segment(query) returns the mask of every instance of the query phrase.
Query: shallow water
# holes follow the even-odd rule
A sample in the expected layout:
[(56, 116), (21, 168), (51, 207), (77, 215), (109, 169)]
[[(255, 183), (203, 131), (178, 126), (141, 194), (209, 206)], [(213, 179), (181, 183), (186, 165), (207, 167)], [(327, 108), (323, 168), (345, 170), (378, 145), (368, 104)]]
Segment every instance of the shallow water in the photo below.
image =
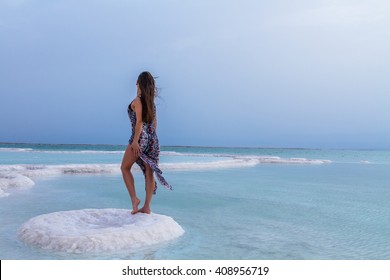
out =
[[(8, 195), (0, 198), (0, 259), (7, 259), (390, 259), (390, 183), (390, 151), (375, 151), (264, 149), (164, 147), (161, 157), (161, 164), (166, 180), (175, 187), (173, 192), (160, 187), (153, 199), (152, 212), (170, 216), (184, 228), (184, 235), (174, 240), (133, 250), (82, 254), (62, 253), (29, 246), (20, 241), (17, 236), (18, 228), (28, 220), (39, 215), (58, 211), (94, 208), (130, 208), (130, 201), (118, 169), (124, 147), (110, 146), (63, 146), (54, 148), (50, 146), (17, 146), (1, 145), (0, 154), (0, 185)], [(39, 173), (9, 170), (10, 165), (42, 167), (49, 168), (59, 165), (81, 164), (94, 173)], [(11, 183), (4, 176), (28, 176), (35, 184), (27, 188), (17, 184), (4, 186)], [(144, 197), (142, 173), (135, 171), (135, 180), (139, 197)], [(97, 168), (93, 164), (114, 165), (114, 168)], [(281, 159), (267, 164), (263, 157)], [(301, 158), (298, 163), (291, 158)], [(301, 159), (324, 160), (320, 162)], [(14, 150), (28, 148), (33, 150)]]

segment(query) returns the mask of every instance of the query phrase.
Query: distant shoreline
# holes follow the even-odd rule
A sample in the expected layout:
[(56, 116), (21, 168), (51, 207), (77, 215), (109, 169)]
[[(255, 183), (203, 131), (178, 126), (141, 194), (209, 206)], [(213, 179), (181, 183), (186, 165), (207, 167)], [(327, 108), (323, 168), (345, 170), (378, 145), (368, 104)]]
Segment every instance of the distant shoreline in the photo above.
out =
[[(166, 148), (172, 147), (173, 148), (190, 148), (213, 149), (270, 149), (276, 150), (280, 149), (287, 150), (330, 150), (341, 151), (345, 150), (350, 151), (354, 150), (355, 151), (390, 151), (390, 148), (328, 148), (316, 148), (294, 147), (271, 147), (249, 146), (205, 146), (197, 145), (193, 146), (189, 145), (161, 145), (161, 147)], [(78, 147), (82, 146), (111, 147), (126, 147), (128, 144), (90, 144), (74, 143), (70, 144), (60, 143), (41, 143), (19, 142), (0, 142), (0, 145), (26, 145), (45, 146), (71, 146)]]

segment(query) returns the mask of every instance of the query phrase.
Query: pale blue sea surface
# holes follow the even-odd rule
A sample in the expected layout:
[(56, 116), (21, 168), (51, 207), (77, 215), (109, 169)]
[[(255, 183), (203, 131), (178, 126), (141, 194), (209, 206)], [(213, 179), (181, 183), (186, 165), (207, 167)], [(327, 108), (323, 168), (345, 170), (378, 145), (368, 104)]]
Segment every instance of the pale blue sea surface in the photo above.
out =
[[(174, 188), (173, 192), (160, 187), (152, 202), (152, 212), (170, 216), (184, 228), (185, 232), (181, 237), (164, 243), (131, 250), (100, 253), (63, 253), (27, 245), (18, 239), (17, 231), (23, 223), (39, 215), (59, 211), (95, 208), (130, 208), (130, 201), (119, 170), (124, 146), (36, 145), (21, 145), (1, 144), (0, 149), (0, 185), (3, 195), (0, 199), (0, 259), (390, 259), (390, 151), (375, 151), (233, 148), (163, 147), (161, 155), (161, 167), (167, 180)], [(140, 172), (134, 171), (138, 196), (144, 199), (144, 179)], [(29, 187), (22, 186), (30, 183)]]

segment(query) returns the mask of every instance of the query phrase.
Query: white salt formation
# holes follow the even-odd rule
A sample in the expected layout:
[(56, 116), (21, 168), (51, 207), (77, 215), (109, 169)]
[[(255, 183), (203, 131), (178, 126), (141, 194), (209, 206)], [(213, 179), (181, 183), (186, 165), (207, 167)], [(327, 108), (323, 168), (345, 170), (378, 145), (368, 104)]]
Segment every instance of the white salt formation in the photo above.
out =
[(19, 230), (19, 238), (26, 243), (40, 248), (71, 253), (79, 253), (108, 251), (128, 249), (132, 249), (155, 244), (170, 240), (181, 236), (184, 232), (181, 226), (168, 216), (156, 214), (147, 214), (139, 213), (132, 215), (129, 210), (123, 209), (85, 209), (81, 210), (56, 212), (35, 217), (31, 219), (22, 225)]
[[(16, 165), (0, 165), (0, 198), (5, 197), (9, 195), (8, 191), (13, 189), (33, 186), (35, 178), (54, 176), (71, 175), (94, 174), (104, 174), (121, 175), (120, 164), (71, 164), (55, 165), (33, 164), (18, 164)], [(210, 161), (162, 163), (160, 166), (162, 170), (173, 170), (177, 171), (194, 170), (203, 170), (252, 167), (261, 164), (321, 164), (332, 163), (328, 160), (297, 158), (283, 158), (272, 156), (240, 156), (225, 154), (183, 154), (175, 152), (165, 152), (165, 154), (172, 156), (196, 156), (200, 158), (213, 156), (221, 159)], [(133, 166), (136, 171), (141, 172), (137, 166)], [(82, 151), (72, 153), (84, 153)]]
[(18, 174), (6, 173), (4, 174), (0, 172), (0, 197), (5, 197), (9, 195), (9, 193), (7, 193), (7, 190), (15, 188), (15, 189), (20, 188), (27, 188), (32, 187), (35, 183), (29, 178), (25, 176)]

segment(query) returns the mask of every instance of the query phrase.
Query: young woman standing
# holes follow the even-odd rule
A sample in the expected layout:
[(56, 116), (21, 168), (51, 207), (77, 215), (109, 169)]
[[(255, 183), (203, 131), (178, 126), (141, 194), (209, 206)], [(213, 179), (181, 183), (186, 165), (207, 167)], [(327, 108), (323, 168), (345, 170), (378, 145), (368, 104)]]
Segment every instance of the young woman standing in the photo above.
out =
[[(151, 210), (150, 206), (153, 194), (156, 192), (157, 184), (154, 178), (154, 173), (159, 182), (165, 187), (171, 190), (173, 189), (166, 181), (162, 175), (162, 172), (158, 166), (160, 148), (156, 130), (157, 126), (156, 109), (155, 103), (156, 91), (155, 81), (152, 75), (148, 72), (142, 72), (137, 79), (137, 95), (128, 107), (128, 113), (132, 126), (132, 134), (127, 147), (122, 161), (121, 168), (123, 178), (132, 202), (132, 214), (140, 212), (150, 214)], [(137, 163), (143, 172), (145, 179), (145, 190), (146, 194), (144, 206), (139, 209), (140, 199), (137, 197), (134, 182), (134, 178), (131, 172), (131, 169), (134, 163)]]

